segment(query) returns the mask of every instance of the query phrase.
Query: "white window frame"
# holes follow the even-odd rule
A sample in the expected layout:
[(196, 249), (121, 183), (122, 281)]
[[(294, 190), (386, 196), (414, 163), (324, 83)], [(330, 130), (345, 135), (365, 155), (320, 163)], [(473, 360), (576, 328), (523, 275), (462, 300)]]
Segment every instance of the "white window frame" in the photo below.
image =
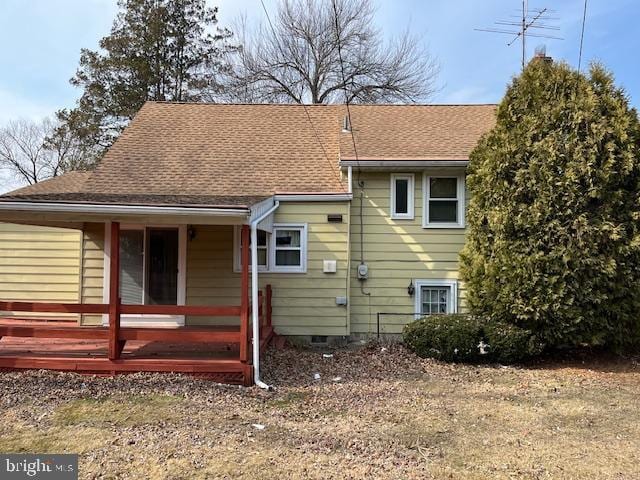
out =
[[(390, 174), (390, 217), (393, 219), (414, 219), (414, 209), (415, 187), (415, 174)], [(396, 212), (396, 180), (408, 180), (407, 197), (408, 198), (407, 205), (407, 213), (400, 213)]]
[[(423, 228), (465, 228), (465, 174), (455, 175), (430, 175), (426, 173), (423, 176), (423, 190), (424, 194), (423, 203)], [(453, 178), (457, 179), (457, 195), (455, 199), (458, 203), (457, 222), (430, 222), (429, 217), (429, 203), (431, 199), (430, 194), (430, 178)]]
[[(187, 225), (163, 225), (121, 224), (120, 230), (145, 230), (149, 228), (178, 228), (178, 266), (177, 305), (186, 305), (187, 233)], [(121, 314), (121, 326), (138, 327), (176, 327), (185, 325), (185, 315), (153, 315), (131, 314)], [(110, 232), (111, 228), (111, 222), (105, 222), (105, 228), (103, 266), (103, 303), (109, 304), (110, 274), (111, 238)], [(102, 314), (102, 326), (109, 326), (109, 314)], [(143, 260), (144, 269), (146, 267), (147, 255), (146, 251)], [(145, 287), (143, 285), (143, 303), (146, 299)], [(145, 275), (142, 282), (146, 282)], [(146, 244), (146, 232), (145, 234), (145, 246)]]
[[(237, 273), (241, 272), (241, 226), (236, 226), (234, 229), (234, 236), (233, 240), (234, 250), (234, 261), (233, 270)], [(267, 266), (261, 265), (258, 266), (258, 272), (268, 272), (271, 262), (270, 258), (270, 254), (271, 234), (268, 232), (266, 232), (267, 262)], [(249, 267), (249, 271), (253, 270), (252, 269), (250, 261)]]
[(457, 313), (458, 309), (458, 282), (454, 279), (419, 279), (414, 281), (415, 289), (415, 314), (416, 318), (420, 318), (423, 316), (421, 312), (422, 306), (422, 288), (425, 287), (444, 287), (450, 289), (450, 296), (446, 313), (451, 314)]
[[(306, 223), (274, 223), (272, 233), (267, 235), (267, 267), (260, 266), (258, 271), (269, 273), (307, 273), (307, 255), (308, 233), (308, 227)], [(276, 257), (275, 235), (277, 230), (286, 230), (289, 229), (297, 229), (301, 231), (300, 238), (301, 266), (277, 266), (275, 261)], [(240, 227), (234, 230), (234, 271), (237, 273), (241, 271)]]
[[(272, 239), (270, 251), (270, 259), (269, 263), (271, 267), (270, 271), (280, 273), (306, 273), (307, 269), (307, 224), (301, 224), (289, 223), (285, 224), (279, 223), (274, 223), (273, 228)], [(300, 250), (301, 262), (300, 266), (280, 266), (276, 265), (276, 245), (275, 238), (277, 230), (287, 230), (290, 229), (300, 229)]]

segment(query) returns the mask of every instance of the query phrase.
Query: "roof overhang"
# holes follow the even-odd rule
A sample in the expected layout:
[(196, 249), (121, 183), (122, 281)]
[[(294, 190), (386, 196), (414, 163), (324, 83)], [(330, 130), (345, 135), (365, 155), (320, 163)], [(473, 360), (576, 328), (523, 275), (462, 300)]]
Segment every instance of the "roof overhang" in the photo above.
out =
[(469, 164), (469, 159), (380, 159), (349, 159), (345, 158), (340, 160), (340, 167), (356, 167), (362, 169), (373, 168), (378, 169), (383, 168), (408, 167), (413, 168), (442, 167), (465, 167)]
[(344, 201), (348, 201), (352, 200), (353, 196), (351, 193), (281, 193), (275, 194), (275, 200), (282, 202), (323, 202)]
[(146, 223), (151, 222), (159, 224), (192, 223), (209, 224), (241, 224), (249, 218), (251, 211), (249, 207), (172, 206), (130, 205), (54, 202), (18, 201), (1, 201), (0, 206), (0, 221), (19, 223), (23, 221), (33, 222), (92, 222), (115, 221), (134, 223)]

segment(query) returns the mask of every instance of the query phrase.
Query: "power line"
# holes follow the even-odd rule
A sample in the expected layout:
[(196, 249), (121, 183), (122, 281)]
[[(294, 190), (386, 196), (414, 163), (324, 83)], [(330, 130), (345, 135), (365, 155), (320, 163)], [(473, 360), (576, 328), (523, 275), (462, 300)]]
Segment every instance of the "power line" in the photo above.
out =
[[(342, 185), (342, 179), (339, 173), (335, 168), (333, 163), (328, 156), (325, 148), (316, 129), (306, 105), (301, 99), (300, 103), (303, 107), (308, 121), (310, 125), (318, 144), (322, 150), (323, 154), (331, 169), (331, 170), (341, 185)], [(263, 0), (260, 0), (263, 9), (267, 19), (268, 23), (276, 41), (277, 41), (277, 34), (274, 26), (271, 20), (267, 9)], [(283, 58), (287, 58), (279, 42), (277, 42), (278, 49)]]
[(335, 0), (332, 0), (332, 6), (334, 13), (334, 19), (336, 31), (336, 38), (338, 55), (344, 92), (345, 96), (345, 101), (347, 112), (348, 125), (352, 140), (358, 173), (358, 183), (360, 183), (359, 179), (360, 177), (360, 168), (355, 137), (354, 135), (352, 119), (350, 109), (349, 96), (347, 90), (346, 80), (342, 55), (341, 46), (340, 29), (338, 19), (338, 13)]
[(583, 50), (583, 45), (585, 26), (586, 21), (587, 5), (587, 0), (585, 0), (584, 3), (583, 18), (582, 23), (582, 27), (580, 40), (579, 57), (578, 67), (578, 71), (580, 71), (581, 67), (582, 56)]

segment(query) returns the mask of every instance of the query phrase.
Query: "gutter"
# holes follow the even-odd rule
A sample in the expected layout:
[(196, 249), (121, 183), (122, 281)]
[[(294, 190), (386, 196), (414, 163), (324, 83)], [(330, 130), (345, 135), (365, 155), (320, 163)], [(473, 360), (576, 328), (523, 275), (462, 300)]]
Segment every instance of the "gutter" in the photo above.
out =
[(355, 166), (364, 169), (374, 167), (450, 167), (454, 166), (463, 167), (468, 165), (469, 161), (467, 160), (404, 160), (401, 159), (397, 160), (340, 160), (340, 166), (345, 167), (350, 167)]
[(258, 278), (257, 227), (259, 223), (273, 213), (279, 206), (279, 202), (276, 198), (274, 205), (268, 210), (258, 217), (251, 221), (250, 225), (251, 231), (251, 275), (252, 327), (253, 333), (252, 340), (253, 354), (254, 384), (263, 389), (270, 390), (273, 388), (260, 380), (260, 348), (259, 325), (258, 291)]
[(238, 217), (239, 216), (247, 216), (250, 210), (242, 207), (238, 208), (192, 207), (158, 206), (124, 205), (92, 204), (76, 204), (40, 202), (6, 201), (0, 201), (0, 211), (8, 210), (17, 211), (49, 213), (75, 213), (98, 214), (129, 214), (160, 215), (191, 215), (195, 214)]
[(274, 197), (276, 201), (280, 201), (284, 202), (291, 201), (301, 201), (299, 202), (312, 201), (322, 202), (331, 201), (347, 201), (352, 200), (352, 193), (336, 194), (321, 194), (276, 194)]

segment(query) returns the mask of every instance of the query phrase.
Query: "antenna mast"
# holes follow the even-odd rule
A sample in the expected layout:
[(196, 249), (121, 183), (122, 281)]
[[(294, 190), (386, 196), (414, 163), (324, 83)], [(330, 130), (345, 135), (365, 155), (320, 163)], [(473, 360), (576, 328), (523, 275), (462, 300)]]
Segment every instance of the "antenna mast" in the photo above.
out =
[[(479, 28), (473, 29), (477, 31), (504, 34), (514, 37), (506, 45), (511, 46), (519, 39), (521, 40), (522, 50), (522, 69), (526, 64), (526, 41), (527, 37), (532, 37), (559, 40), (563, 40), (563, 38), (550, 34), (552, 32), (559, 32), (561, 28), (547, 22), (560, 19), (551, 15), (556, 12), (547, 8), (535, 8), (529, 9), (528, 0), (522, 0), (522, 11), (517, 15), (510, 15), (511, 20), (500, 20), (493, 23), (498, 27)], [(514, 17), (518, 18), (517, 22)], [(513, 27), (517, 27), (516, 31)], [(551, 31), (549, 34), (546, 31)]]

